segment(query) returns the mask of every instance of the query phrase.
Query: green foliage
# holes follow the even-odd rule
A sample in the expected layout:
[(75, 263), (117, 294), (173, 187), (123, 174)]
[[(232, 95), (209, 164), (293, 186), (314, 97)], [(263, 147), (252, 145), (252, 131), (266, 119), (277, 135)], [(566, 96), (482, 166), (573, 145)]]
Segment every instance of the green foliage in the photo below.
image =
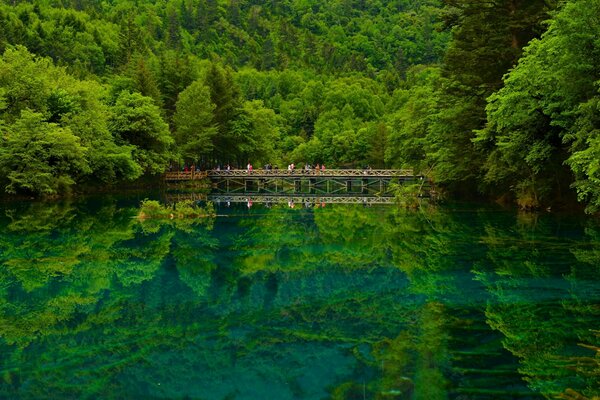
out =
[(492, 184), (511, 185), (520, 201), (533, 206), (546, 204), (568, 191), (566, 185), (573, 181), (572, 173), (576, 174), (574, 186), (578, 191), (580, 199), (589, 202), (589, 211), (596, 211), (598, 204), (599, 193), (596, 183), (595, 133), (598, 127), (596, 103), (598, 98), (597, 82), (600, 77), (598, 52), (589, 50), (597, 48), (599, 31), (596, 16), (600, 8), (600, 2), (573, 1), (569, 3), (558, 13), (541, 39), (531, 42), (518, 66), (505, 78), (505, 87), (490, 97), (488, 108), (488, 126), (478, 134), (478, 142), (492, 149), (486, 163), (486, 181)]
[(75, 183), (74, 179), (90, 172), (86, 158), (87, 149), (81, 146), (80, 141), (68, 128), (64, 129), (54, 124), (45, 122), (42, 114), (24, 110), (19, 119), (12, 124), (3, 137), (0, 149), (0, 174), (6, 178), (8, 183), (5, 187), (6, 192), (10, 193), (25, 192), (33, 194), (52, 195), (66, 191)]
[[(0, 50), (6, 50), (3, 83), (0, 87), (1, 118), (10, 126), (25, 108), (44, 114), (44, 121), (70, 130), (87, 150), (85, 173), (69, 177), (69, 182), (109, 184), (162, 172), (170, 159), (208, 166), (228, 163), (239, 166), (248, 163), (325, 162), (331, 166), (368, 165), (385, 167), (387, 126), (383, 120), (388, 94), (410, 65), (440, 61), (449, 34), (441, 24), (441, 6), (438, 0), (401, 4), (363, 3), (359, 4), (287, 2), (283, 4), (234, 1), (227, 5), (203, 0), (96, 4), (64, 1), (59, 8), (51, 1), (0, 5)], [(12, 45), (24, 45), (34, 54), (50, 58), (36, 58), (22, 49), (14, 52)], [(175, 147), (164, 122), (171, 124)]]
[(249, 131), (244, 137), (240, 137), (240, 141), (246, 141), (246, 147), (243, 152), (247, 159), (251, 160), (259, 165), (264, 165), (270, 162), (276, 162), (279, 157), (279, 155), (275, 147), (280, 140), (281, 125), (282, 123), (281, 119), (272, 109), (266, 108), (262, 100), (246, 101), (242, 107), (243, 113), (247, 116), (249, 123)]
[[(76, 184), (114, 183), (163, 172), (171, 159), (203, 166), (274, 163), (324, 163), (329, 167), (411, 167), (418, 171), (429, 171), (436, 183), (453, 194), (472, 194), (478, 191), (497, 197), (513, 196), (522, 208), (535, 208), (556, 203), (571, 204), (577, 195), (591, 213), (600, 209), (598, 80), (597, 2), (540, 0), (479, 2), (470, 0), (378, 1), (286, 1), (278, 2), (194, 0), (173, 0), (99, 3), (43, 1), (0, 4), (0, 49), (4, 52), (0, 66), (0, 119), (4, 138), (8, 136), (25, 110), (41, 114), (41, 130), (61, 129), (83, 148), (81, 165), (63, 169), (57, 183), (41, 189), (21, 175), (7, 176), (14, 166), (3, 166), (0, 179), (10, 192), (59, 193)], [(5, 160), (12, 150), (2, 149)]]
[(188, 218), (215, 217), (215, 211), (212, 203), (208, 203), (205, 207), (201, 207), (193, 201), (189, 200), (177, 202), (171, 206), (166, 206), (155, 200), (150, 200), (146, 199), (141, 202), (138, 218), (142, 220), (149, 218), (152, 219), (159, 218)]
[(179, 151), (184, 158), (198, 162), (201, 156), (206, 156), (211, 154), (214, 148), (213, 141), (217, 131), (213, 123), (213, 112), (216, 106), (211, 102), (209, 88), (201, 81), (196, 81), (179, 94), (174, 119), (176, 130), (175, 137)]
[(213, 123), (217, 130), (214, 140), (215, 150), (215, 159), (228, 162), (235, 160), (238, 165), (243, 165), (244, 161), (239, 147), (245, 139), (245, 136), (239, 137), (240, 121), (241, 113), (240, 109), (242, 100), (238, 87), (234, 82), (231, 69), (212, 63), (206, 74), (205, 83), (210, 92), (210, 101), (215, 107), (213, 115)]
[(96, 82), (76, 79), (66, 73), (64, 69), (55, 67), (48, 59), (36, 57), (22, 47), (5, 50), (0, 62), (0, 91), (8, 101), (0, 110), (0, 119), (4, 120), (3, 146), (0, 150), (3, 159), (0, 180), (7, 182), (6, 190), (12, 193), (19, 192), (42, 195), (59, 194), (66, 191), (77, 182), (99, 181), (109, 183), (124, 179), (134, 179), (140, 176), (142, 171), (132, 158), (133, 146), (118, 145), (108, 129), (109, 110), (104, 101), (104, 88)]
[(171, 156), (170, 148), (174, 141), (171, 135), (167, 124), (160, 115), (160, 109), (155, 105), (153, 100), (138, 93), (131, 93), (127, 91), (122, 91), (111, 110), (112, 114), (109, 123), (109, 130), (124, 144), (134, 146), (133, 156), (140, 166), (148, 173), (156, 174), (164, 171)]
[(396, 203), (401, 207), (409, 209), (416, 209), (421, 206), (422, 184), (418, 183), (412, 184), (398, 184), (390, 188), (394, 193), (396, 199)]
[(385, 161), (395, 167), (400, 167), (412, 168), (416, 171), (424, 171), (431, 161), (429, 155), (431, 154), (430, 133), (435, 114), (438, 109), (435, 87), (437, 82), (440, 78), (439, 68), (431, 67), (427, 68), (415, 67), (407, 72), (407, 88), (394, 91), (392, 102), (394, 111), (388, 118), (390, 125), (390, 132), (385, 150)]
[(438, 181), (444, 182), (458, 191), (471, 183), (470, 189), (474, 189), (472, 184), (478, 177), (484, 154), (473, 147), (474, 130), (482, 128), (485, 122), (485, 102), (487, 97), (502, 86), (502, 77), (517, 61), (522, 49), (530, 39), (540, 34), (542, 21), (547, 17), (552, 3), (541, 0), (524, 2), (505, 0), (490, 3), (458, 0), (452, 2), (449, 8), (453, 21), (452, 40), (445, 55), (439, 92), (438, 111), (432, 124), (428, 140), (431, 147), (430, 164), (434, 165), (433, 174)]

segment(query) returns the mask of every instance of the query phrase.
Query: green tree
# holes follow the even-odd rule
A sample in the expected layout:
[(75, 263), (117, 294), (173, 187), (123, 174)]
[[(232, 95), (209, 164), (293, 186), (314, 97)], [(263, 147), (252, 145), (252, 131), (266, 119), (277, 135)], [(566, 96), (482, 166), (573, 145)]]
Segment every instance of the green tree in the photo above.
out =
[(541, 23), (548, 15), (553, 3), (542, 0), (529, 1), (503, 0), (491, 2), (475, 2), (468, 0), (455, 0), (448, 3), (447, 10), (451, 23), (455, 25), (452, 30), (452, 39), (445, 55), (442, 71), (443, 79), (440, 84), (439, 109), (428, 136), (431, 147), (428, 157), (434, 166), (434, 175), (437, 180), (444, 182), (452, 188), (465, 190), (470, 184), (470, 192), (474, 190), (484, 158), (483, 153), (475, 149), (472, 142), (474, 131), (484, 126), (486, 98), (502, 86), (502, 77), (518, 60), (523, 46), (532, 38), (541, 33)]
[(122, 91), (111, 110), (112, 114), (110, 118), (109, 125), (111, 132), (119, 138), (122, 144), (127, 144), (135, 146), (133, 153), (134, 158), (145, 171), (154, 174), (163, 172), (166, 167), (171, 156), (171, 146), (174, 141), (170, 133), (169, 128), (160, 115), (160, 109), (154, 104), (153, 100), (138, 93), (131, 93), (127, 91)]
[(250, 128), (247, 138), (239, 138), (247, 142), (247, 158), (249, 158), (254, 162), (262, 164), (278, 162), (280, 156), (276, 150), (276, 144), (280, 141), (281, 119), (272, 109), (266, 108), (261, 100), (254, 100), (256, 101), (245, 102), (243, 108), (243, 112), (247, 115), (250, 122)]
[(433, 67), (426, 68), (416, 67), (407, 72), (407, 89), (399, 89), (395, 92), (392, 102), (397, 110), (388, 116), (390, 125), (390, 133), (388, 137), (388, 144), (385, 149), (385, 160), (396, 167), (409, 167), (426, 172), (429, 168), (428, 164), (431, 148), (428, 137), (438, 107), (437, 100), (436, 84), (440, 78), (439, 68)]
[(23, 110), (20, 118), (7, 128), (2, 138), (2, 146), (0, 146), (0, 174), (7, 183), (4, 190), (9, 193), (25, 193), (45, 195), (53, 195), (67, 191), (75, 184), (77, 179), (90, 171), (86, 156), (87, 149), (81, 146), (80, 141), (68, 128), (62, 128), (54, 124), (45, 122), (43, 115), (27, 110)]
[(213, 114), (215, 106), (210, 99), (210, 92), (208, 88), (201, 80), (197, 80), (180, 93), (176, 106), (176, 112), (174, 116), (175, 130), (175, 138), (180, 152), (185, 159), (190, 159), (196, 162), (203, 156), (207, 156), (211, 154), (214, 148), (213, 144), (213, 140), (217, 130), (213, 123)]
[(217, 132), (214, 139), (214, 157), (216, 161), (227, 162), (235, 160), (241, 165), (246, 164), (239, 149), (237, 139), (232, 131), (233, 126), (240, 115), (241, 101), (241, 94), (237, 85), (234, 81), (231, 70), (212, 63), (205, 77), (205, 83), (210, 91), (210, 102), (215, 105), (213, 116), (213, 122), (217, 129)]
[[(574, 185), (581, 199), (588, 202), (589, 211), (596, 211), (600, 205), (596, 164), (598, 117), (598, 97), (597, 82), (600, 77), (600, 70), (597, 66), (600, 59), (596, 51), (598, 34), (597, 13), (600, 9), (600, 1), (572, 1), (566, 5), (551, 22), (548, 30), (540, 40), (533, 41), (526, 51), (518, 66), (505, 78), (505, 87), (489, 98), (487, 110), (488, 122), (487, 127), (478, 133), (478, 144), (490, 152), (485, 165), (487, 183), (512, 188), (520, 204), (525, 207), (533, 207), (569, 199), (568, 183), (573, 182), (572, 171), (576, 175)], [(565, 163), (572, 168), (570, 172)]]
[(110, 108), (104, 103), (105, 97), (105, 89), (95, 81), (85, 81), (72, 84), (71, 89), (79, 94), (79, 102), (85, 106), (76, 112), (63, 115), (60, 120), (62, 126), (69, 128), (73, 134), (80, 138), (81, 144), (88, 149), (87, 158), (92, 172), (85, 180), (94, 185), (99, 182), (111, 184), (117, 183), (123, 180), (133, 180), (142, 175), (143, 169), (133, 158), (132, 153), (135, 149), (134, 145), (118, 144), (109, 129), (109, 122)]

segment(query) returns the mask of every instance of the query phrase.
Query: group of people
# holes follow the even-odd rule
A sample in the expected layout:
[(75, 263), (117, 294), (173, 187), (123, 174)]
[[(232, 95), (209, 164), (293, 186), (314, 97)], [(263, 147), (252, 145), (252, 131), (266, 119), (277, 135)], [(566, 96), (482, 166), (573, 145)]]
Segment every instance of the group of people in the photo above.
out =
[[(315, 166), (313, 166), (307, 162), (304, 167), (304, 171), (319, 171), (324, 172), (326, 169), (325, 164), (321, 165), (317, 163)], [(294, 163), (292, 163), (288, 165), (288, 171), (295, 171), (296, 167)]]
[[(189, 165), (186, 163), (181, 167), (181, 171), (184, 172), (198, 172), (200, 171), (200, 167), (193, 164)], [(177, 171), (177, 168), (172, 165), (174, 164), (170, 164), (167, 171), (172, 172), (173, 170)]]
[[(313, 165), (306, 163), (303, 169), (305, 171), (319, 171), (324, 172), (326, 169), (325, 164), (316, 164), (314, 167)], [(279, 169), (277, 165), (273, 166), (270, 162), (264, 165), (263, 169), (267, 171), (275, 170)], [(248, 162), (246, 169), (249, 173), (254, 170), (254, 168), (251, 162)], [(296, 167), (294, 163), (292, 163), (287, 166), (287, 171), (295, 171)], [(231, 170), (229, 163), (226, 168), (227, 172)], [(216, 170), (220, 170), (220, 166), (217, 166)]]
[[(306, 163), (303, 168), (304, 171), (317, 171), (324, 172), (326, 169), (325, 164), (318, 164), (318, 163), (314, 166), (308, 163)], [(200, 171), (200, 167), (194, 164), (188, 165), (186, 162), (181, 168), (181, 172), (189, 172), (193, 171), (198, 172)], [(270, 171), (279, 169), (277, 165), (273, 166), (271, 163), (267, 163), (264, 167), (264, 170)], [(293, 163), (290, 163), (287, 168), (288, 171), (295, 171), (297, 166)], [(253, 171), (254, 169), (253, 165), (249, 161), (245, 169), (249, 172)], [(234, 169), (228, 163), (222, 170), (230, 171)], [(169, 172), (178, 170), (171, 163), (168, 168)], [(220, 172), (222, 169), (221, 165), (218, 165), (213, 169)]]

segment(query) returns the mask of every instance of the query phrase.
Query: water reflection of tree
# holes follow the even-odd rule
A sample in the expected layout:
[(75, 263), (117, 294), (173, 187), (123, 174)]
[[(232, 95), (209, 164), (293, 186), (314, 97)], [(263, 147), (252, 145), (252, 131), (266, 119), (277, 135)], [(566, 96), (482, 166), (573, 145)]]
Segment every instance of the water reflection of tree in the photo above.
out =
[(597, 269), (597, 240), (592, 239), (593, 244), (589, 251), (581, 249), (582, 239), (568, 224), (562, 232), (557, 230), (555, 220), (537, 215), (526, 214), (518, 216), (515, 224), (498, 225), (488, 222), (483, 240), (487, 247), (486, 260), (478, 264), (475, 270), (479, 280), (484, 284), (491, 296), (486, 309), (488, 325), (504, 334), (503, 345), (521, 360), (519, 371), (525, 378), (531, 388), (550, 398), (575, 391), (590, 397), (599, 394), (598, 365), (593, 362), (594, 353), (582, 347), (577, 343), (598, 344), (598, 338), (592, 329), (597, 329), (600, 317)]
[(0, 384), (0, 398), (55, 398), (95, 396), (105, 390), (114, 390), (108, 382), (125, 367), (142, 361), (149, 348), (173, 339), (172, 329), (161, 327), (161, 315), (146, 315), (146, 305), (152, 303), (153, 293), (146, 293), (147, 284), (161, 274), (160, 269), (169, 255), (175, 230), (169, 223), (152, 227), (144, 226), (131, 217), (136, 214), (136, 209), (118, 208), (112, 202), (93, 209), (82, 208), (68, 203), (34, 204), (28, 207), (14, 207), (0, 222), (5, 228), (0, 230), (0, 280), (0, 346), (5, 356), (0, 364), (4, 373), (4, 384)]
[(115, 210), (103, 209), (100, 217), (80, 218), (73, 224), (77, 211), (71, 204), (34, 205), (28, 210), (13, 211), (0, 236), (0, 243), (2, 258), (2, 281), (4, 285), (1, 314), (3, 339), (9, 343), (18, 343), (23, 346), (38, 338), (64, 329), (63, 324), (77, 314), (79, 307), (89, 307), (98, 301), (102, 291), (110, 287), (111, 276), (116, 271), (106, 268), (95, 268), (96, 264), (110, 260), (112, 246), (130, 238), (133, 233), (118, 215), (114, 215)]
[[(441, 398), (445, 392), (444, 370), (446, 366), (444, 306), (434, 300), (436, 294), (428, 293), (432, 300), (425, 303), (406, 290), (407, 281), (397, 268), (390, 268), (398, 257), (415, 256), (396, 249), (398, 239), (410, 240), (409, 248), (427, 254), (428, 248), (417, 245), (424, 237), (403, 237), (409, 232), (415, 232), (432, 223), (415, 214), (397, 215), (389, 208), (365, 208), (360, 205), (298, 211), (275, 207), (260, 218), (242, 221), (243, 233), (235, 242), (236, 257), (234, 261), (240, 282), (252, 282), (245, 290), (248, 302), (257, 302), (262, 309), (255, 319), (248, 317), (245, 322), (257, 329), (255, 343), (249, 347), (267, 348), (274, 352), (300, 340), (315, 343), (328, 343), (329, 347), (346, 346), (349, 353), (359, 361), (358, 368), (367, 379), (347, 380), (331, 390), (333, 398), (350, 398), (354, 395), (374, 398), (405, 397), (414, 391), (423, 398)], [(425, 268), (414, 264), (421, 261), (416, 255), (411, 266), (418, 270)]]
[[(589, 232), (589, 245), (573, 249), (579, 263), (563, 254), (569, 249), (551, 234), (552, 224), (540, 220), (533, 231), (529, 223), (501, 222), (496, 213), (448, 213), (438, 209), (420, 213), (389, 208), (337, 207), (297, 210), (276, 207), (258, 210), (260, 217), (216, 221), (215, 227), (184, 221), (138, 221), (131, 218), (135, 211), (108, 203), (91, 211), (79, 205), (60, 204), (16, 212), (0, 221), (7, 229), (0, 230), (0, 322), (3, 380), (0, 397), (128, 397), (144, 394), (150, 397), (235, 396), (235, 390), (279, 390), (283, 398), (322, 397), (328, 394), (333, 398), (446, 398), (460, 395), (509, 397), (522, 389), (510, 357), (500, 352), (499, 333), (490, 332), (484, 320), (503, 334), (505, 346), (521, 360), (521, 372), (530, 378), (530, 385), (546, 393), (564, 392), (574, 381), (592, 384), (597, 370), (573, 358), (572, 346), (577, 340), (592, 347), (598, 338), (583, 330), (593, 327), (597, 309), (582, 293), (593, 297), (598, 281), (581, 263), (586, 261), (597, 273), (596, 238)], [(570, 271), (557, 271), (553, 261), (572, 266)], [(530, 298), (533, 291), (550, 297)], [(548, 282), (555, 284), (556, 292), (548, 291)], [(328, 378), (319, 382), (318, 373)]]

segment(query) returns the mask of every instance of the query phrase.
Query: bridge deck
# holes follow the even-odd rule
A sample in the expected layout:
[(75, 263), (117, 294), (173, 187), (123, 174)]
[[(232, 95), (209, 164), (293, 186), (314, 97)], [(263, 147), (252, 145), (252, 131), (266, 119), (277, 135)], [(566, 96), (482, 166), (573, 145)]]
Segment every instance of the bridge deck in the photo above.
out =
[(338, 169), (324, 170), (326, 171), (316, 170), (255, 170), (251, 171), (243, 170), (215, 170), (195, 172), (171, 172), (165, 173), (164, 178), (167, 181), (180, 181), (202, 179), (206, 178), (213, 179), (242, 178), (264, 179), (273, 178), (299, 179), (316, 177), (323, 178), (353, 179), (378, 178), (390, 179), (397, 178), (419, 178), (414, 175), (413, 170), (407, 169), (394, 170)]

